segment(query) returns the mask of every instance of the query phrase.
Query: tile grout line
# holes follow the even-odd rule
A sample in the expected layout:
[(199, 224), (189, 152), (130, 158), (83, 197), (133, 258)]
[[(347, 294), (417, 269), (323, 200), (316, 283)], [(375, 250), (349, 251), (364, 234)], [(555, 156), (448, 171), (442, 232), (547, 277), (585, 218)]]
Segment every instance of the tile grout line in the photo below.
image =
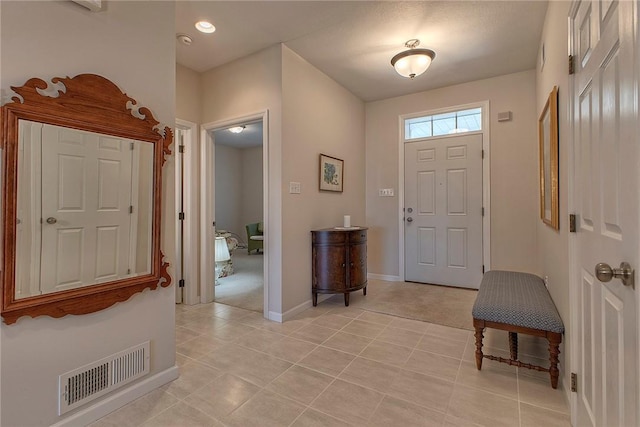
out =
[(520, 396), (520, 371), (519, 367), (516, 367), (516, 381), (517, 391), (516, 389), (517, 395), (516, 393), (518, 404), (518, 414), (519, 426), (522, 427), (522, 413), (521, 406), (522, 404)]

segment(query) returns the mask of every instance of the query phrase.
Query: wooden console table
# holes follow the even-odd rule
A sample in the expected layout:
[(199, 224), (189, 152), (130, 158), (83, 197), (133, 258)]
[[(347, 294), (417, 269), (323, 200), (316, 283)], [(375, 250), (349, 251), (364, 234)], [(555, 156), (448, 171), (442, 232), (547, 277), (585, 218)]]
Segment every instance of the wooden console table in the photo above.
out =
[(349, 228), (330, 228), (312, 231), (312, 283), (313, 305), (317, 306), (317, 293), (344, 293), (345, 306), (349, 306), (349, 293), (363, 288), (363, 294), (366, 295), (367, 277), (367, 227), (351, 227)]

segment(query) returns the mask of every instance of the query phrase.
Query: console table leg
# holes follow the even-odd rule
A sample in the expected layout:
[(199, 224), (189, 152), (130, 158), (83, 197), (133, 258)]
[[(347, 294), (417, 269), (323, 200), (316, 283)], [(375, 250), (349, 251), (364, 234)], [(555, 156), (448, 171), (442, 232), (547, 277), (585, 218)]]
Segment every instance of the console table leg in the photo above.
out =
[(365, 297), (367, 293), (367, 289), (366, 285), (363, 289), (363, 294)]
[(314, 292), (313, 295), (313, 306), (317, 306), (317, 293)]
[(347, 293), (344, 293), (345, 306), (349, 306), (349, 294), (350, 296), (349, 292), (345, 292)]
[(484, 328), (479, 326), (475, 326), (475, 339), (476, 347), (475, 356), (477, 369), (481, 371), (483, 356), (482, 350), (483, 342), (483, 332)]

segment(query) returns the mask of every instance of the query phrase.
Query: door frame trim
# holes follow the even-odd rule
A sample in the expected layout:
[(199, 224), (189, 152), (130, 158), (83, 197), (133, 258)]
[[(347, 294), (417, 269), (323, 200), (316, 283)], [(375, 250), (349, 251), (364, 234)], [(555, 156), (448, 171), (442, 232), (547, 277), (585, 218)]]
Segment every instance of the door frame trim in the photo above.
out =
[[(186, 305), (198, 304), (200, 301), (197, 283), (199, 283), (198, 252), (199, 211), (197, 190), (199, 182), (199, 161), (198, 124), (180, 119), (175, 119), (175, 127), (187, 132), (183, 142), (185, 146), (184, 161), (184, 170), (183, 191), (185, 215), (185, 224), (183, 236), (184, 260), (184, 266), (183, 277), (185, 281), (182, 303)], [(180, 224), (176, 214), (176, 273), (179, 268), (178, 260), (180, 255), (180, 248), (178, 242)], [(173, 144), (176, 152), (176, 205), (177, 209), (177, 189), (179, 184), (178, 163), (177, 158), (178, 144)]]
[[(214, 249), (215, 227), (211, 226), (214, 220), (215, 204), (215, 157), (214, 140), (211, 133), (215, 130), (230, 127), (244, 122), (261, 120), (263, 125), (263, 143), (262, 147), (263, 165), (263, 221), (265, 225), (264, 236), (264, 247), (267, 249), (270, 231), (268, 215), (269, 211), (269, 110), (265, 109), (257, 112), (207, 123), (200, 125), (201, 137), (200, 180), (201, 184), (200, 191), (200, 225), (201, 229), (200, 266), (200, 299), (202, 303), (214, 302), (215, 294), (215, 287), (206, 285), (215, 281), (213, 270), (208, 268), (207, 261), (215, 258)], [(263, 261), (263, 316), (269, 319), (269, 266), (270, 250), (264, 250)]]
[[(578, 334), (572, 332), (579, 326), (578, 293), (579, 281), (577, 251), (577, 233), (568, 233), (569, 291), (569, 314), (571, 328), (565, 333), (569, 335), (567, 342), (569, 349), (568, 372), (577, 372), (576, 367), (580, 365), (578, 351), (579, 345)], [(575, 75), (568, 75), (568, 103), (567, 137), (570, 142), (568, 147), (567, 184), (567, 213), (575, 213), (577, 205), (575, 190), (575, 111), (576, 113), (574, 100), (575, 92)], [(562, 386), (568, 399), (570, 412), (571, 424), (575, 426), (578, 418), (578, 393), (572, 393), (565, 383), (565, 373), (561, 377)], [(580, 2), (574, 0), (569, 10), (568, 21), (568, 37), (569, 53), (573, 55), (576, 51), (576, 42), (574, 38), (574, 29), (572, 17), (576, 15)]]
[[(490, 238), (491, 214), (490, 191), (490, 100), (454, 106), (401, 115), (398, 118), (399, 142), (398, 193), (399, 267), (399, 281), (405, 281), (405, 248), (404, 225), (404, 211), (405, 169), (404, 165), (405, 155), (404, 120), (412, 118), (474, 108), (482, 108), (482, 131), (477, 133), (482, 133), (484, 155), (482, 161), (482, 173), (483, 179), (482, 202), (484, 209), (484, 215), (482, 219), (482, 249), (483, 263), (486, 271), (491, 270), (491, 249)], [(453, 134), (451, 137), (460, 136), (460, 134)]]

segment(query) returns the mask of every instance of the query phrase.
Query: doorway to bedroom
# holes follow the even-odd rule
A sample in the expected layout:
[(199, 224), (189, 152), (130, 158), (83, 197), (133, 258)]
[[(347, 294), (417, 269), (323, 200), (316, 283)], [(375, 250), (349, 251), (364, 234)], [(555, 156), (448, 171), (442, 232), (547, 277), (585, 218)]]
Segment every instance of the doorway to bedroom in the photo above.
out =
[(264, 299), (264, 229), (263, 130), (262, 120), (237, 123), (211, 131), (214, 148), (213, 175), (213, 189), (215, 228), (214, 257), (214, 275), (215, 279), (214, 300), (219, 303), (263, 313)]

